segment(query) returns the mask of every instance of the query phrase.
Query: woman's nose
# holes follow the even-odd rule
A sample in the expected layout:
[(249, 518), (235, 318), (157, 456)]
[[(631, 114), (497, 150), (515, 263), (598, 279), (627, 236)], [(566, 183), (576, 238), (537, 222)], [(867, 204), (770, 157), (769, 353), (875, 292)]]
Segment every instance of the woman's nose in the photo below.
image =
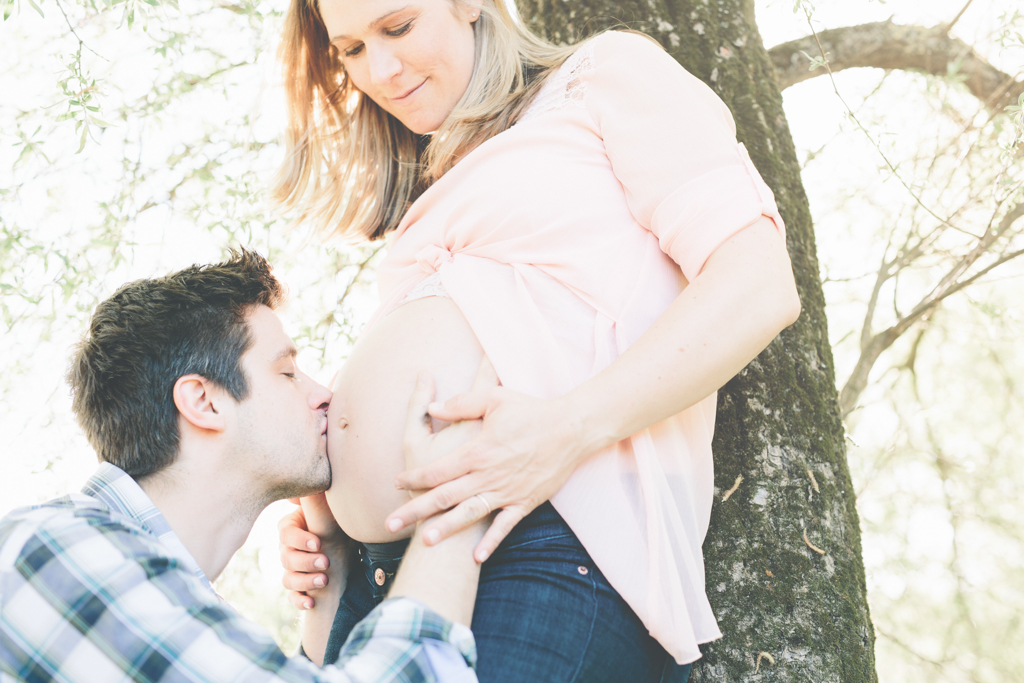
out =
[(372, 51), (368, 48), (369, 69), (371, 82), (375, 85), (385, 85), (401, 73), (402, 69), (402, 63), (395, 53), (386, 46), (376, 46)]

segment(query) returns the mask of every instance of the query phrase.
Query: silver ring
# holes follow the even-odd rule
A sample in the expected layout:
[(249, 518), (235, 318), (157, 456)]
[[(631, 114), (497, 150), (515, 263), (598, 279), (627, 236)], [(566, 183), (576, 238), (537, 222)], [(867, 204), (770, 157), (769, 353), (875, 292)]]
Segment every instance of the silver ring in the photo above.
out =
[(475, 494), (475, 497), (479, 498), (485, 506), (487, 510), (486, 516), (491, 514), (492, 510), (490, 505), (486, 499), (482, 494), (478, 493), (479, 494)]

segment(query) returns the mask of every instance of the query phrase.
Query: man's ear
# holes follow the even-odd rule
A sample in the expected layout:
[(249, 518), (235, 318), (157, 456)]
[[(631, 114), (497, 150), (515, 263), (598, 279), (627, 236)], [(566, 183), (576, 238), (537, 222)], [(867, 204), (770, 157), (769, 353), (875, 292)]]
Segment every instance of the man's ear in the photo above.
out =
[(173, 389), (173, 399), (176, 407), (182, 418), (195, 427), (200, 429), (220, 432), (224, 431), (226, 425), (224, 415), (218, 411), (217, 406), (220, 402), (224, 392), (207, 379), (197, 374), (189, 374), (178, 378)]

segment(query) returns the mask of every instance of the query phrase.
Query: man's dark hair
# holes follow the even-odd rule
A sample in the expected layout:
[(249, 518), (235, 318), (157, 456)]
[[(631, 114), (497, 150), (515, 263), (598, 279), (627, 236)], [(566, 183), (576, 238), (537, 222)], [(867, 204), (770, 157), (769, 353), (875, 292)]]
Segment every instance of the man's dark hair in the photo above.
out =
[(194, 266), (161, 278), (141, 280), (126, 284), (97, 307), (88, 331), (73, 356), (67, 378), (73, 394), (73, 411), (100, 459), (116, 465), (138, 480), (169, 466), (178, 454), (180, 436), (177, 410), (173, 400), (173, 387), (180, 376), (196, 373), (225, 389), (237, 402), (246, 399), (250, 387), (241, 365), (241, 357), (253, 342), (245, 317), (257, 304), (275, 308), (283, 298), (283, 290), (264, 257), (245, 249), (232, 252), (230, 260), (214, 265)]

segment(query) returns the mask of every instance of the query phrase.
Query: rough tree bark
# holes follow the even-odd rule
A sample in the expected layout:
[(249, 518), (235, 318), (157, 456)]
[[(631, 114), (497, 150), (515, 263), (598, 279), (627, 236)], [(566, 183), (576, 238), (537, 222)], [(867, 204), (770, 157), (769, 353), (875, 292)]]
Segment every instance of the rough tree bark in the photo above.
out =
[(714, 447), (716, 455), (716, 497), (705, 547), (707, 590), (725, 637), (705, 647), (703, 659), (695, 666), (692, 681), (811, 681), (815, 683), (876, 681), (873, 650), (874, 634), (868, 612), (858, 516), (846, 456), (811, 218), (772, 62), (764, 48), (754, 20), (752, 0), (519, 0), (520, 15), (536, 30), (556, 42), (571, 41), (610, 27), (630, 27), (652, 35), (687, 69), (709, 84), (733, 110), (740, 138), (776, 196), (788, 228), (788, 241), (803, 305), (802, 317), (721, 391)]
[[(1024, 83), (991, 65), (962, 40), (949, 35), (946, 24), (930, 28), (910, 25), (900, 25), (887, 21), (831, 29), (818, 33), (822, 48), (826, 53), (833, 73), (849, 68), (862, 67), (914, 70), (942, 77), (949, 76), (949, 64), (958, 64), (957, 73), (966, 87), (994, 113), (1002, 112), (1007, 105), (1014, 104), (1024, 91)], [(820, 51), (813, 35), (772, 47), (769, 54), (775, 66), (781, 89), (826, 73), (824, 69), (809, 70), (809, 60), (804, 54), (819, 58)]]

